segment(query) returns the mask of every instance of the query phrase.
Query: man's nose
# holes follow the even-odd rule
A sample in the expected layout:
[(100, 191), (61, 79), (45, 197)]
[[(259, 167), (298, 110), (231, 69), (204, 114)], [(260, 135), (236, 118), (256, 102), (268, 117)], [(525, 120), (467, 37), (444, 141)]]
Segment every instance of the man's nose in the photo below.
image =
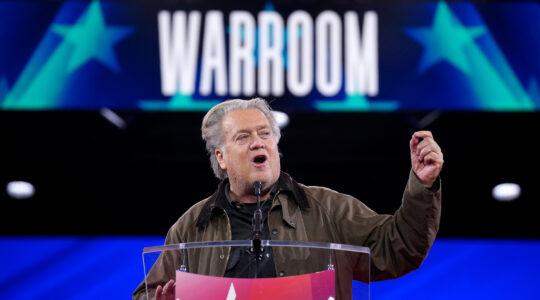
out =
[(266, 147), (262, 139), (257, 135), (255, 135), (252, 140), (250, 145), (250, 149), (253, 150), (254, 150)]

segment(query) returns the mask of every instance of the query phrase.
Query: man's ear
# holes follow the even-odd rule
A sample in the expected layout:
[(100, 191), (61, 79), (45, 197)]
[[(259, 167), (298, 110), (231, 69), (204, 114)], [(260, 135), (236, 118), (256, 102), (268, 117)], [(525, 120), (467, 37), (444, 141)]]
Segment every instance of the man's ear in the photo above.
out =
[(219, 149), (216, 149), (214, 153), (219, 164), (222, 170), (226, 171), (226, 164), (223, 157), (224, 152)]

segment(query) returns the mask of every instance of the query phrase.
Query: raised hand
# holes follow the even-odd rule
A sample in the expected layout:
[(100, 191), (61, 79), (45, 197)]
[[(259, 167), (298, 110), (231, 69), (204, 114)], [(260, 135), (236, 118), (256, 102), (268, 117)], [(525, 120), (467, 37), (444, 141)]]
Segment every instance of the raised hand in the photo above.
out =
[(431, 132), (429, 131), (419, 131), (414, 133), (410, 141), (410, 145), (412, 169), (426, 187), (431, 187), (439, 175), (444, 162), (443, 158), (443, 154), (440, 147), (435, 141)]

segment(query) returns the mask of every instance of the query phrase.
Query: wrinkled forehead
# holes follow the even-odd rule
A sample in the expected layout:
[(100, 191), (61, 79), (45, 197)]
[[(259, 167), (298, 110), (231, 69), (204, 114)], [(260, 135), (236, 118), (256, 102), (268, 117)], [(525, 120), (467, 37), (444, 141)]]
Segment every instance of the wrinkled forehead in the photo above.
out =
[(263, 128), (271, 128), (270, 122), (266, 117), (263, 112), (258, 109), (254, 108), (245, 109), (235, 110), (228, 113), (223, 117), (222, 124), (222, 129), (225, 136), (233, 135), (237, 133), (237, 132), (257, 130)]

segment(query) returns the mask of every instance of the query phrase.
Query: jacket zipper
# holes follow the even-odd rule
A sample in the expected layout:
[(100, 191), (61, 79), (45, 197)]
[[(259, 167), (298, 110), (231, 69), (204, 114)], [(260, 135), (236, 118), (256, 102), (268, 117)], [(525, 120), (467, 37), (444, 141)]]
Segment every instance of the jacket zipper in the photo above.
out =
[[(229, 242), (232, 238), (232, 236), (231, 229), (230, 220), (225, 210), (222, 211), (224, 212), (227, 222), (227, 240), (229, 240)], [(221, 276), (222, 278), (225, 274), (228, 263), (230, 256), (231, 246), (227, 247), (227, 251), (225, 263), (222, 271)]]

